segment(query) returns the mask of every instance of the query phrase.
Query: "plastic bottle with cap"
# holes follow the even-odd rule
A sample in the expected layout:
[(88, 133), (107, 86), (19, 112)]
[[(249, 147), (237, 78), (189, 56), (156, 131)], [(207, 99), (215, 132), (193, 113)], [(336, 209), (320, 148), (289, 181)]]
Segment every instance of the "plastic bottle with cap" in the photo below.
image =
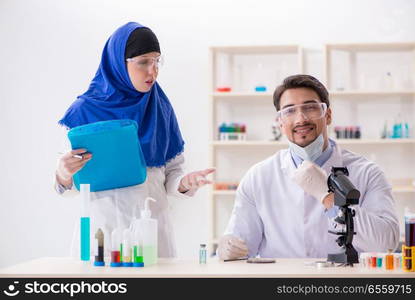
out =
[(142, 245), (144, 266), (152, 265), (157, 263), (158, 251), (158, 247), (157, 220), (151, 218), (151, 211), (149, 208), (149, 201), (157, 201), (150, 197), (147, 197), (145, 200), (144, 208), (141, 212), (141, 218), (135, 222), (140, 230)]

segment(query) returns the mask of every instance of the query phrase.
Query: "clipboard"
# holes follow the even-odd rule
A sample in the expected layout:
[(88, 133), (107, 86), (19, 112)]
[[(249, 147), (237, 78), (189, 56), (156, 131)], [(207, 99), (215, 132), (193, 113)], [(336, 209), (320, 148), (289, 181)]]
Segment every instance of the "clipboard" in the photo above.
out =
[(72, 149), (84, 148), (93, 155), (91, 160), (80, 170), (73, 177), (75, 186), (80, 191), (80, 184), (90, 184), (90, 190), (94, 192), (126, 187), (141, 184), (145, 181), (147, 176), (146, 165), (138, 137), (138, 126), (136, 121), (126, 119), (97, 122), (75, 127), (68, 131), (68, 137), (70, 141)]

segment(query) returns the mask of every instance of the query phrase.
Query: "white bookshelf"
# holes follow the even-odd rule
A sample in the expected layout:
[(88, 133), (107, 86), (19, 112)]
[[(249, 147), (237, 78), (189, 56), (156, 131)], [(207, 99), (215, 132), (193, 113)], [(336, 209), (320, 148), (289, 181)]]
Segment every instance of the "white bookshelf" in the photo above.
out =
[[(333, 139), (340, 145), (368, 145), (372, 144), (379, 145), (404, 145), (406, 144), (411, 146), (415, 145), (415, 139), (411, 138), (405, 138), (400, 139)], [(260, 147), (264, 146), (285, 147), (289, 146), (287, 142), (279, 141), (222, 141), (216, 140), (211, 142), (212, 146), (217, 147), (241, 147), (260, 146)]]
[[(247, 124), (248, 136), (246, 141), (224, 141), (218, 140), (217, 130), (220, 123), (234, 120), (223, 119), (223, 110), (238, 114), (238, 109), (252, 110), (252, 115), (260, 115), (266, 125), (275, 113), (272, 96), (275, 88), (285, 76), (301, 73), (314, 75), (322, 81), (330, 92), (330, 103), (334, 106), (346, 103), (352, 112), (350, 119), (360, 118), (367, 121), (376, 116), (378, 106), (392, 104), (402, 106), (405, 113), (410, 112), (412, 126), (415, 126), (415, 43), (396, 43), (394, 44), (331, 44), (322, 46), (320, 62), (313, 65), (318, 65), (318, 69), (310, 70), (308, 61), (307, 50), (298, 45), (254, 46), (231, 46), (211, 47), (209, 52), (210, 60), (210, 124), (209, 163), (218, 169), (213, 179), (221, 181), (221, 166), (236, 172), (242, 170), (247, 171), (250, 165), (244, 169), (238, 165), (233, 166), (226, 157), (236, 158), (244, 155), (248, 161), (251, 153), (259, 153), (260, 159), (250, 162), (251, 165), (288, 146), (287, 140), (271, 141), (271, 134), (265, 138), (258, 134), (248, 135), (253, 126)], [(415, 142), (414, 131), (410, 138), (389, 139), (381, 139), (379, 135), (373, 133), (366, 135), (364, 130), (361, 139), (335, 139), (340, 146), (358, 153), (369, 153), (369, 159), (377, 157), (379, 166), (386, 168), (386, 175), (394, 177), (399, 170), (415, 170)], [(369, 58), (391, 52), (398, 52), (398, 62), (401, 57), (413, 57), (410, 72), (412, 86), (404, 85), (378, 88), (372, 85), (363, 86), (355, 72), (363, 72), (360, 65), (366, 61), (359, 56), (361, 52)], [(249, 57), (248, 62), (252, 68), (252, 57), (258, 57), (262, 61), (261, 55), (274, 58), (280, 55), (288, 57), (291, 62), (290, 66), (285, 65), (277, 74), (266, 73), (281, 79), (268, 84), (268, 89), (264, 92), (255, 92), (250, 81), (244, 81), (248, 88), (241, 86), (240, 57)], [(208, 233), (210, 252), (214, 251), (223, 228), (224, 220), (220, 229), (219, 223), (218, 209), (223, 202), (232, 204), (236, 194), (235, 190), (217, 190), (209, 189), (209, 228)], [(405, 173), (405, 183), (392, 184), (394, 196), (398, 204), (401, 200), (407, 205), (415, 204), (415, 188), (412, 182), (415, 178), (415, 171)], [(218, 56), (226, 54), (229, 59), (228, 69), (233, 76), (231, 82), (232, 88), (231, 92), (217, 92), (216, 88), (219, 84)], [(342, 56), (350, 60), (345, 64), (347, 76), (342, 79), (332, 77), (339, 73), (336, 68), (342, 66), (334, 61), (336, 51), (340, 51)], [(357, 112), (360, 104), (374, 107), (373, 113), (364, 112), (360, 116)], [(343, 112), (343, 108), (337, 111), (333, 108), (334, 112), (333, 121), (341, 118), (338, 113)], [(408, 157), (408, 165), (397, 160), (403, 157)], [(390, 159), (384, 153), (392, 153), (396, 159)], [(278, 70), (279, 64), (271, 65)], [(339, 83), (344, 79), (344, 87)], [(396, 71), (395, 67), (392, 63), (391, 68)], [(364, 79), (373, 78), (368, 75)], [(270, 129), (265, 126), (263, 131)], [(223, 160), (220, 155), (226, 155)], [(269, 115), (263, 116), (264, 111)], [(388, 172), (392, 168), (395, 172)]]
[[(245, 143), (217, 141), (217, 130), (218, 118), (217, 113), (220, 108), (221, 103), (228, 103), (236, 106), (242, 101), (256, 103), (263, 105), (269, 103), (271, 106), (272, 100), (272, 89), (265, 92), (256, 92), (253, 88), (247, 90), (243, 88), (239, 82), (232, 82), (233, 90), (230, 92), (215, 92), (216, 88), (220, 79), (218, 74), (217, 63), (221, 55), (227, 55), (229, 59), (227, 67), (231, 72), (240, 74), (238, 67), (238, 59), (247, 58), (247, 62), (252, 64), (252, 59), (256, 58), (260, 60), (259, 56), (268, 56), (276, 60), (280, 56), (285, 58), (293, 64), (285, 70), (280, 74), (276, 74), (275, 80), (280, 80), (292, 73), (303, 73), (304, 69), (304, 64), (303, 49), (297, 45), (271, 45), (269, 46), (231, 46), (211, 47), (209, 53), (209, 60), (211, 68), (210, 81), (210, 114), (211, 118), (210, 131), (210, 137), (211, 141), (209, 149), (210, 154), (209, 159), (210, 165), (215, 166), (218, 164), (217, 155), (222, 147), (249, 147), (276, 146), (277, 148), (286, 147), (286, 143), (270, 142), (259, 140), (246, 141)], [(214, 246), (218, 241), (217, 231), (216, 198), (222, 196), (231, 196), (235, 194), (235, 191), (228, 191), (220, 190), (216, 191), (211, 188), (209, 192), (209, 207), (208, 211), (209, 217), (209, 246), (211, 252), (215, 250)], [(218, 174), (213, 174), (213, 180), (216, 180)], [(239, 88), (234, 88), (239, 84)], [(285, 64), (285, 61), (281, 63)]]
[(404, 90), (384, 91), (369, 91), (371, 90), (364, 91), (354, 90), (351, 90), (347, 91), (329, 91), (331, 97), (344, 96), (403, 96), (414, 96), (415, 94), (415, 90)]
[[(415, 187), (413, 186), (407, 185), (409, 186), (393, 186), (392, 188), (392, 192), (396, 194), (403, 193), (415, 193)], [(222, 190), (217, 190), (213, 192), (214, 197), (215, 196), (229, 196), (228, 200), (229, 199), (235, 200), (234, 199), (234, 198), (236, 195), (236, 191), (230, 190), (232, 191)]]
[[(338, 91), (332, 90), (334, 91), (329, 91), (331, 97), (340, 96), (366, 96), (364, 95), (375, 96), (401, 95), (414, 96), (415, 94), (415, 90), (405, 90), (383, 91), (356, 90), (342, 91)], [(246, 92), (212, 92), (211, 97), (215, 100), (222, 100), (231, 99), (248, 98), (257, 99), (272, 100), (273, 93), (267, 92), (250, 92), (252, 93)]]

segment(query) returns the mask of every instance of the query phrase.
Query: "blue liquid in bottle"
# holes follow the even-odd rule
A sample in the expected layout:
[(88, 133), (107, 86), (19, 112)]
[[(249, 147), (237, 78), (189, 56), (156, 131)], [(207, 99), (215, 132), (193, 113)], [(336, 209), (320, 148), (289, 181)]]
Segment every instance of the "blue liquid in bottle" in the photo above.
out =
[(81, 260), (85, 261), (89, 261), (90, 259), (90, 217), (81, 217), (80, 222), (81, 222), (80, 227), (81, 229), (80, 234), (80, 238)]

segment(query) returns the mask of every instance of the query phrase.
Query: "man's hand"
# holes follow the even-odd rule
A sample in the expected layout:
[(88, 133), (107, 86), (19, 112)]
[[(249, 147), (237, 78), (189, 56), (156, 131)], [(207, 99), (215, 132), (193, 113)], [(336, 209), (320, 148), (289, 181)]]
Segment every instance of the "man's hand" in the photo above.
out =
[(334, 199), (333, 195), (328, 192), (328, 188), (327, 183), (328, 176), (324, 170), (315, 164), (309, 161), (304, 161), (294, 172), (292, 179), (308, 194), (314, 197), (318, 200), (327, 208), (333, 207)]
[(248, 256), (248, 248), (243, 240), (231, 235), (224, 235), (220, 240), (219, 242), (218, 253), (220, 259), (223, 260), (233, 259), (240, 258)]

